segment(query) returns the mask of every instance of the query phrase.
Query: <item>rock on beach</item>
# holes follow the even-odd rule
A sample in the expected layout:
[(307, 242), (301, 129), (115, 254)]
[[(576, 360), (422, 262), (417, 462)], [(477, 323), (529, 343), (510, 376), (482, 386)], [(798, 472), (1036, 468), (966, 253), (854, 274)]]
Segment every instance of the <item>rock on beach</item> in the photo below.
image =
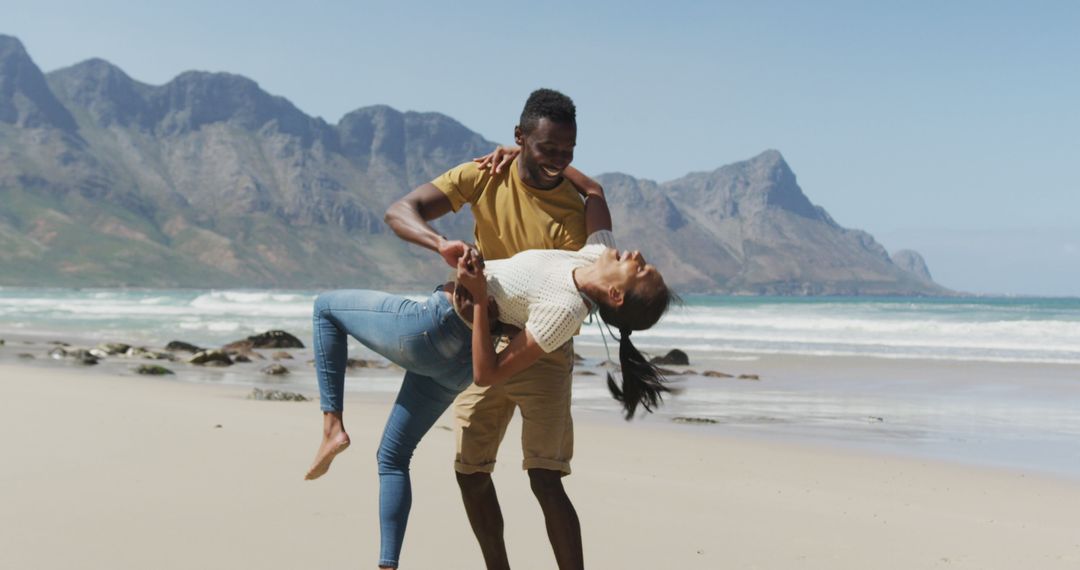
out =
[(142, 375), (174, 375), (173, 371), (162, 366), (149, 364), (143, 364), (136, 367), (135, 372)]
[(204, 349), (192, 344), (182, 341), (175, 340), (168, 343), (165, 347), (166, 350), (178, 352), (188, 352), (193, 354), (195, 353), (202, 352)]
[(275, 363), (268, 366), (262, 369), (261, 372), (268, 375), (284, 375), (289, 374), (289, 370), (284, 366), (280, 364)]
[(54, 359), (61, 360), (71, 360), (84, 365), (97, 365), (100, 359), (88, 350), (80, 348), (74, 349), (67, 349), (62, 346), (58, 346), (49, 352), (49, 356)]
[(689, 359), (687, 354), (683, 351), (679, 349), (673, 349), (663, 356), (657, 357), (653, 357), (650, 362), (657, 365), (677, 365), (682, 366), (689, 365)]
[(175, 360), (175, 356), (168, 352), (164, 352), (152, 350), (142, 347), (130, 347), (123, 353), (126, 357), (133, 358), (140, 358), (152, 360), (167, 360), (171, 361)]
[(211, 350), (207, 351), (202, 351), (195, 354), (186, 361), (190, 364), (208, 366), (229, 366), (234, 363), (229, 356), (222, 350)]
[(272, 330), (256, 335), (250, 336), (245, 339), (233, 342), (228, 344), (223, 347), (224, 350), (229, 350), (246, 351), (258, 348), (275, 348), (279, 349), (296, 348), (304, 348), (303, 343), (297, 338), (286, 331), (276, 330)]
[(131, 347), (130, 345), (122, 343), (105, 343), (98, 345), (97, 350), (103, 353), (107, 356), (112, 356), (125, 354)]
[(254, 388), (247, 399), (259, 400), (282, 401), (297, 401), (301, 402), (309, 400), (306, 396), (298, 393), (276, 390), (263, 390), (259, 388)]

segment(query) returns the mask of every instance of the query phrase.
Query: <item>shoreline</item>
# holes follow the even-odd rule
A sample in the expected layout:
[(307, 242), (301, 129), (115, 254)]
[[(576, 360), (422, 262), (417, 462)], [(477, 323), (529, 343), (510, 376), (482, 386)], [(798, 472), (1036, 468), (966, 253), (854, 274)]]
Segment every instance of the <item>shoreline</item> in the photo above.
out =
[[(698, 424), (678, 427), (734, 437), (815, 445), (859, 452), (877, 452), (919, 460), (936, 460), (979, 467), (1000, 468), (1080, 479), (1080, 418), (1072, 410), (1080, 400), (1079, 367), (1073, 365), (937, 361), (899, 361), (866, 357), (809, 357), (789, 355), (764, 355), (756, 357), (693, 359), (690, 366), (668, 366), (677, 371), (692, 369), (696, 374), (669, 377), (684, 393), (668, 397), (656, 413), (633, 421), (652, 427), (669, 427), (676, 418), (687, 418)], [(46, 357), (53, 344), (45, 337), (4, 333), (7, 344), (0, 347), (0, 365), (26, 366), (46, 374), (68, 370), (75, 374), (100, 374), (140, 378), (133, 370), (140, 364), (163, 365), (175, 372), (168, 380), (197, 384), (287, 390), (317, 398), (310, 348), (289, 350), (293, 359), (277, 361), (271, 357), (275, 349), (255, 349), (264, 358), (224, 368), (212, 368), (113, 355), (90, 367)], [(588, 351), (584, 362), (575, 367), (574, 414), (593, 413), (617, 423), (622, 420), (604, 385), (603, 356)], [(346, 393), (392, 399), (400, 383), (400, 371), (376, 366), (350, 371)], [(733, 375), (748, 374), (759, 379), (705, 378), (703, 371), (715, 368)], [(267, 376), (259, 371), (270, 364), (283, 364), (291, 373), (281, 376)], [(89, 349), (85, 339), (47, 337), (51, 341), (80, 343)], [(35, 360), (23, 360), (17, 356), (25, 351), (36, 354)], [(382, 359), (362, 351), (353, 356)]]
[[(322, 480), (301, 480), (318, 443), (321, 423), (316, 403), (246, 401), (250, 387), (200, 384), (4, 364), (0, 366), (0, 443), (7, 453), (0, 490), (0, 551), (4, 566), (46, 568), (213, 568), (258, 567), (280, 569), (327, 564), (373, 566), (377, 550), (377, 489), (373, 454), (389, 405), (381, 395), (348, 394), (345, 419), (354, 443)], [(1073, 568), (1080, 559), (1075, 506), (1080, 499), (1080, 483), (1046, 476), (720, 434), (673, 425), (623, 422), (594, 413), (576, 413), (576, 457), (566, 485), (582, 520), (587, 565), (599, 568), (642, 568), (663, 564), (691, 568), (922, 568), (940, 565), (955, 568)], [(413, 464), (415, 502), (401, 567), (462, 569), (483, 567), (452, 477), (453, 439), (449, 415), (444, 415), (418, 448)], [(507, 538), (514, 568), (543, 569), (554, 567), (539, 511), (521, 471), (516, 419), (502, 448), (495, 477), (506, 518)], [(51, 547), (59, 537), (65, 548)]]

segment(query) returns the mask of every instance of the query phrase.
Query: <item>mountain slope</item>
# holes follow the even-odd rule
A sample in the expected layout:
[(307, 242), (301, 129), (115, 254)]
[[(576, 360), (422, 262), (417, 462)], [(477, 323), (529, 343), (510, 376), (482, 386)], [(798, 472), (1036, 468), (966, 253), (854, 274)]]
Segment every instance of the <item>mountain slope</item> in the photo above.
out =
[(726, 166), (708, 173), (695, 173), (660, 185), (619, 174), (599, 177), (610, 197), (618, 240), (666, 258), (660, 263), (669, 279), (692, 290), (745, 294), (809, 295), (945, 294), (949, 291), (918, 278), (894, 264), (885, 249), (866, 232), (841, 228), (823, 209), (812, 204), (799, 187), (794, 174), (779, 152), (770, 149), (751, 159)]
[[(304, 114), (287, 100), (267, 93), (252, 80), (228, 73), (185, 72), (160, 87), (140, 83), (106, 61), (96, 58), (43, 75), (16, 39), (0, 35), (0, 285), (333, 287), (350, 286), (424, 289), (445, 278), (447, 270), (434, 255), (398, 240), (382, 223), (383, 212), (393, 200), (445, 170), (490, 150), (495, 145), (443, 114), (400, 112), (384, 105), (357, 109), (333, 125)], [(777, 151), (768, 151), (753, 159), (661, 184), (616, 173), (598, 177), (609, 192), (618, 237), (626, 244), (642, 247), (680, 290), (797, 294), (940, 294), (946, 291), (895, 264), (869, 234), (842, 228), (802, 193), (790, 168)], [(439, 221), (439, 229), (447, 235), (469, 239), (472, 222), (467, 213)]]

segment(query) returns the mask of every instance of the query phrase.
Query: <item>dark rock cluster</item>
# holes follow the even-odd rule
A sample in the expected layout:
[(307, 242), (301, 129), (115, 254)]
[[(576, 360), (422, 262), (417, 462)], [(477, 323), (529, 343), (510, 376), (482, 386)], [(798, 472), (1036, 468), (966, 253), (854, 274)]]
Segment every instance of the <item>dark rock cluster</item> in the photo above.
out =
[[(101, 344), (94, 348), (71, 347), (68, 343), (56, 341), (48, 343), (54, 347), (48, 353), (49, 358), (85, 365), (93, 365), (108, 358), (117, 358), (165, 361), (177, 361), (176, 352), (192, 353), (181, 362), (191, 365), (209, 367), (226, 367), (238, 363), (249, 363), (255, 360), (266, 360), (257, 350), (272, 348), (303, 348), (303, 344), (294, 336), (282, 330), (272, 330), (231, 343), (220, 349), (205, 349), (183, 341), (175, 340), (168, 343), (163, 351), (145, 347), (113, 342)], [(133, 370), (140, 375), (161, 375), (174, 374), (173, 370), (154, 364), (141, 364)], [(283, 364), (275, 363), (262, 369), (263, 373), (270, 375), (284, 375), (290, 372)], [(271, 355), (275, 361), (294, 359), (288, 351), (280, 350)], [(386, 367), (374, 362), (350, 360), (350, 366), (366, 365)], [(19, 359), (34, 359), (34, 354), (25, 352), (18, 355)]]
[(285, 331), (277, 330), (273, 330), (251, 336), (245, 339), (226, 344), (223, 349), (227, 351), (247, 351), (253, 349), (280, 348), (304, 348), (303, 343), (299, 339)]
[(97, 355), (92, 354), (90, 350), (79, 348), (71, 348), (58, 346), (49, 352), (50, 357), (57, 360), (65, 360), (84, 365), (97, 365), (100, 359)]

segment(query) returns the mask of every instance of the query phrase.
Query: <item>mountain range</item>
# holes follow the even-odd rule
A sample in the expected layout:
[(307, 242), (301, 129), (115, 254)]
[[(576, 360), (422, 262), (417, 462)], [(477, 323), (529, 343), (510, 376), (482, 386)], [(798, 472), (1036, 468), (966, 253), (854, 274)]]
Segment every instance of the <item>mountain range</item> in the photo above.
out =
[[(159, 87), (141, 83), (105, 60), (92, 59), (45, 74), (37, 67), (17, 38), (0, 35), (0, 286), (288, 287), (292, 288), (359, 287), (424, 289), (444, 279), (449, 271), (435, 255), (397, 239), (381, 221), (386, 207), (397, 198), (455, 165), (490, 151), (496, 145), (444, 114), (398, 111), (385, 105), (360, 108), (333, 124), (308, 116), (285, 99), (265, 92), (253, 80), (227, 73), (185, 72)], [(679, 291), (738, 294), (943, 295), (951, 293), (933, 282), (920, 255), (907, 250), (891, 255), (867, 233), (842, 227), (806, 197), (779, 151), (768, 150), (751, 159), (661, 183), (616, 173), (594, 176), (606, 189), (619, 244), (642, 249)], [(465, 240), (471, 236), (472, 220), (468, 212), (438, 221), (439, 231)]]

